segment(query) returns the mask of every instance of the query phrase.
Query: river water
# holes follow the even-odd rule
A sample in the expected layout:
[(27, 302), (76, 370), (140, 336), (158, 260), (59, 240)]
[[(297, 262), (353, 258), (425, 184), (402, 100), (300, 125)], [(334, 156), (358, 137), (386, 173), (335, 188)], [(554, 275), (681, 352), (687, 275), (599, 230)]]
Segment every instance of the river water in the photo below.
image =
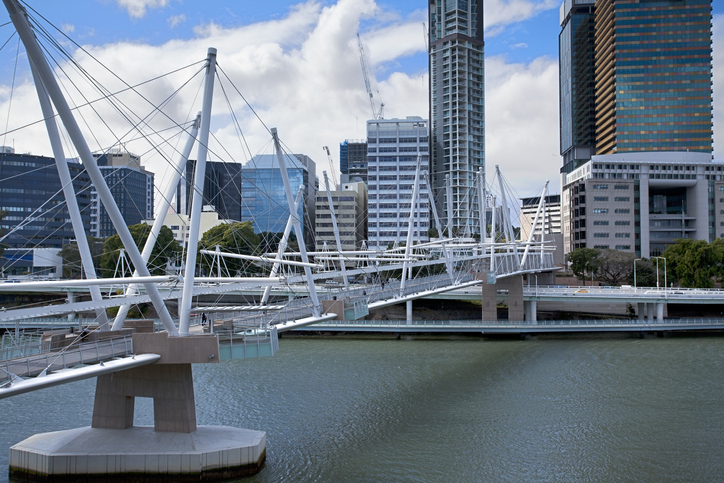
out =
[[(493, 341), (479, 339), (391, 340), (387, 339), (281, 338), (279, 352), (273, 357), (194, 366), (198, 424), (226, 425), (267, 431), (267, 463), (261, 473), (242, 482), (439, 482), (606, 481), (610, 482), (721, 481), (724, 477), (724, 338), (568, 339)], [(35, 433), (90, 425), (95, 380), (88, 380), (3, 400), (0, 445), (0, 479), (7, 479), (7, 447)], [(151, 401), (137, 398), (136, 424), (152, 424)]]

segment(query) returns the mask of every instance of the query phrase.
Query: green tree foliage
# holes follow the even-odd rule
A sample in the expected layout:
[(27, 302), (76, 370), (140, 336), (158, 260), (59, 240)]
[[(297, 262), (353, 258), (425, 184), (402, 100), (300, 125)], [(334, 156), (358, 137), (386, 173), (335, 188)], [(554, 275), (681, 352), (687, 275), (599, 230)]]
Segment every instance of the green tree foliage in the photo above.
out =
[[(260, 241), (259, 253), (276, 253), (280, 242), (283, 236), (283, 233), (266, 232), (262, 232), (258, 234)], [(295, 251), (299, 251), (298, 245), (294, 231), (292, 230), (288, 239), (286, 251), (294, 252)], [(309, 247), (307, 247), (308, 251)]]
[[(148, 262), (148, 268), (151, 274), (156, 275), (163, 275), (165, 272), (166, 264), (169, 259), (173, 259), (180, 255), (182, 249), (180, 245), (173, 237), (173, 233), (168, 227), (163, 226), (160, 231), (155, 245)], [(117, 234), (106, 239), (103, 245), (103, 253), (101, 257), (100, 266), (103, 277), (112, 277), (116, 268), (120, 254), (120, 249), (124, 247), (119, 237)], [(128, 227), (133, 239), (141, 252), (149, 235), (152, 227), (144, 223), (140, 223)]]
[(604, 281), (609, 285), (618, 285), (624, 281), (628, 281), (633, 272), (633, 264), (636, 257), (634, 253), (607, 249), (603, 249), (594, 260), (597, 267), (596, 274), (599, 279)]
[[(81, 278), (82, 267), (80, 254), (77, 241), (73, 241), (63, 246), (59, 254), (63, 262), (63, 276), (66, 278)], [(103, 251), (103, 240), (88, 235), (87, 239), (94, 265), (97, 271)]]
[[(199, 242), (199, 249), (216, 251), (216, 245), (223, 252), (251, 255), (257, 255), (267, 252), (268, 243), (262, 244), (260, 236), (254, 233), (252, 222), (247, 221), (218, 225), (207, 231)], [(223, 261), (230, 275), (249, 273), (257, 273), (261, 271), (260, 267), (248, 261), (228, 258)], [(198, 259), (205, 274), (211, 274), (212, 257), (207, 255)]]
[(583, 248), (579, 248), (570, 252), (567, 257), (568, 262), (571, 264), (571, 269), (578, 279), (585, 279), (587, 273), (595, 273), (598, 269), (598, 264), (597, 260), (600, 253), (598, 249)]
[(677, 243), (669, 246), (662, 256), (666, 259), (669, 280), (674, 279), (681, 287), (709, 288), (713, 286), (716, 281), (721, 281), (724, 276), (724, 239), (717, 239), (711, 243), (702, 240), (680, 239)]
[[(640, 259), (636, 261), (636, 268), (635, 266), (636, 274), (635, 279), (634, 276), (633, 269), (628, 279), (628, 284), (640, 287), (655, 287), (657, 282), (656, 263), (648, 259)], [(659, 270), (659, 273), (662, 283), (664, 279), (663, 266), (661, 266)]]

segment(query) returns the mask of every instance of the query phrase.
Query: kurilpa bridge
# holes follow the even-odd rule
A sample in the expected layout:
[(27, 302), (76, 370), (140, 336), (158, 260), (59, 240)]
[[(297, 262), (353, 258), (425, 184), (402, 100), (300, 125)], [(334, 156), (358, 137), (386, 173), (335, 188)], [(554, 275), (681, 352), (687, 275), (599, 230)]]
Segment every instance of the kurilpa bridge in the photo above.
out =
[[(216, 78), (230, 80), (217, 74), (216, 51), (211, 48), (199, 72), (203, 77), (200, 114), (193, 120), (176, 121), (140, 93), (137, 87), (124, 82), (114, 92), (89, 78), (89, 70), (69, 61), (62, 67), (71, 68), (130, 122), (133, 134), (153, 140), (162, 130), (150, 126), (154, 115), (186, 135), (184, 146), (166, 157), (171, 178), (156, 210), (157, 215), (144, 248), (138, 248), (97, 165), (72, 107), (47, 59), (67, 58), (62, 42), (38, 42), (54, 36), (44, 27), (41, 16), (30, 15), (18, 0), (3, 0), (29, 58), (34, 82), (82, 264), (83, 279), (0, 284), (3, 292), (83, 290), (90, 300), (71, 298), (64, 304), (2, 309), (0, 319), (6, 328), (10, 347), (0, 367), (3, 379), (0, 398), (92, 377), (98, 378), (90, 427), (33, 436), (10, 449), (10, 472), (17, 476), (68, 477), (141, 474), (158, 478), (184, 475), (204, 478), (250, 474), (259, 470), (265, 458), (265, 432), (197, 425), (192, 377), (192, 363), (213, 363), (232, 358), (274, 355), (278, 332), (329, 321), (361, 319), (373, 309), (405, 303), (411, 317), (412, 300), (480, 284), (484, 312), (494, 310), (499, 286), (518, 287), (524, 274), (554, 271), (551, 242), (544, 235), (521, 242), (515, 241), (504, 181), (497, 167), (490, 186), (481, 170), (468, 194), (478, 208), (477, 233), (473, 227), (458, 236), (450, 236), (455, 207), (448, 187), (447, 224), (440, 219), (433, 195), (429, 201), (440, 238), (424, 243), (413, 242), (414, 212), (421, 207), (420, 186), (425, 175), (418, 155), (407, 234), (395, 247), (361, 247), (356, 251), (342, 251), (330, 196), (337, 247), (321, 252), (306, 251), (298, 212), (301, 197), (287, 176), (288, 157), (275, 128), (269, 131), (283, 182), (289, 217), (277, 252), (254, 255), (198, 250), (206, 164), (210, 151), (211, 104)], [(68, 150), (77, 153), (136, 271), (131, 277), (99, 279), (96, 275), (66, 158)], [(189, 228), (182, 276), (151, 276), (148, 261), (194, 144), (198, 146), (193, 181)], [(58, 331), (36, 337), (19, 333), (22, 320), (95, 313), (94, 324), (76, 332)], [(198, 307), (193, 303), (199, 296), (236, 292), (253, 293), (247, 304), (235, 307)], [(135, 396), (154, 399), (154, 428), (136, 427), (133, 423)], [(153, 322), (126, 319), (132, 305), (150, 303), (158, 316), (160, 330), (155, 330)], [(197, 323), (200, 311), (226, 314), (216, 333), (212, 322), (207, 332)], [(225, 272), (225, 260), (243, 258), (256, 268), (250, 274)], [(143, 117), (130, 113), (121, 93), (149, 106), (150, 114)], [(214, 276), (196, 277), (198, 255), (214, 259)], [(546, 233), (538, 227), (546, 218), (545, 187), (531, 233)], [(339, 284), (333, 294), (318, 290), (321, 283), (332, 280)], [(298, 251), (287, 250), (292, 230), (297, 235)], [(279, 293), (303, 285), (295, 297), (279, 297)], [(172, 317), (167, 304), (172, 299), (178, 306), (178, 318)], [(107, 309), (118, 307), (117, 315), (109, 320)], [(158, 139), (155, 147), (171, 145), (167, 139)], [(124, 143), (126, 135), (116, 135), (117, 143)], [(228, 92), (239, 91), (230, 83)], [(98, 100), (84, 102), (95, 107)]]

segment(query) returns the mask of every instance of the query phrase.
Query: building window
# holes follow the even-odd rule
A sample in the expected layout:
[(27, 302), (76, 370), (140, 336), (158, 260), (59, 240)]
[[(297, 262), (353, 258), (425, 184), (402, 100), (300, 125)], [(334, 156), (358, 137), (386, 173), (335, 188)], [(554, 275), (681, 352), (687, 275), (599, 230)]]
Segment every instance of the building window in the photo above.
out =
[[(609, 212), (608, 208), (594, 208), (593, 211), (594, 214), (606, 214)], [(618, 213), (618, 210), (617, 211)]]
[(630, 197), (626, 196), (627, 197), (622, 196), (618, 196), (614, 198), (614, 201), (619, 202), (628, 202), (630, 201)]
[(607, 202), (609, 201), (609, 197), (607, 196), (594, 196), (594, 201), (597, 202)]
[(609, 237), (609, 233), (594, 233), (594, 238), (607, 238)]

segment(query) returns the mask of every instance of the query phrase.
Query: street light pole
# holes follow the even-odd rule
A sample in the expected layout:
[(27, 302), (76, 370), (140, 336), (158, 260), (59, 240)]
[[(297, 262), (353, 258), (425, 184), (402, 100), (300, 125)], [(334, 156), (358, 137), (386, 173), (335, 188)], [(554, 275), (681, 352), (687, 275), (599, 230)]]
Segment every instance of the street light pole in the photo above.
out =
[(636, 269), (636, 261), (639, 261), (643, 259), (639, 258), (638, 258), (634, 260), (634, 288), (637, 288)]

